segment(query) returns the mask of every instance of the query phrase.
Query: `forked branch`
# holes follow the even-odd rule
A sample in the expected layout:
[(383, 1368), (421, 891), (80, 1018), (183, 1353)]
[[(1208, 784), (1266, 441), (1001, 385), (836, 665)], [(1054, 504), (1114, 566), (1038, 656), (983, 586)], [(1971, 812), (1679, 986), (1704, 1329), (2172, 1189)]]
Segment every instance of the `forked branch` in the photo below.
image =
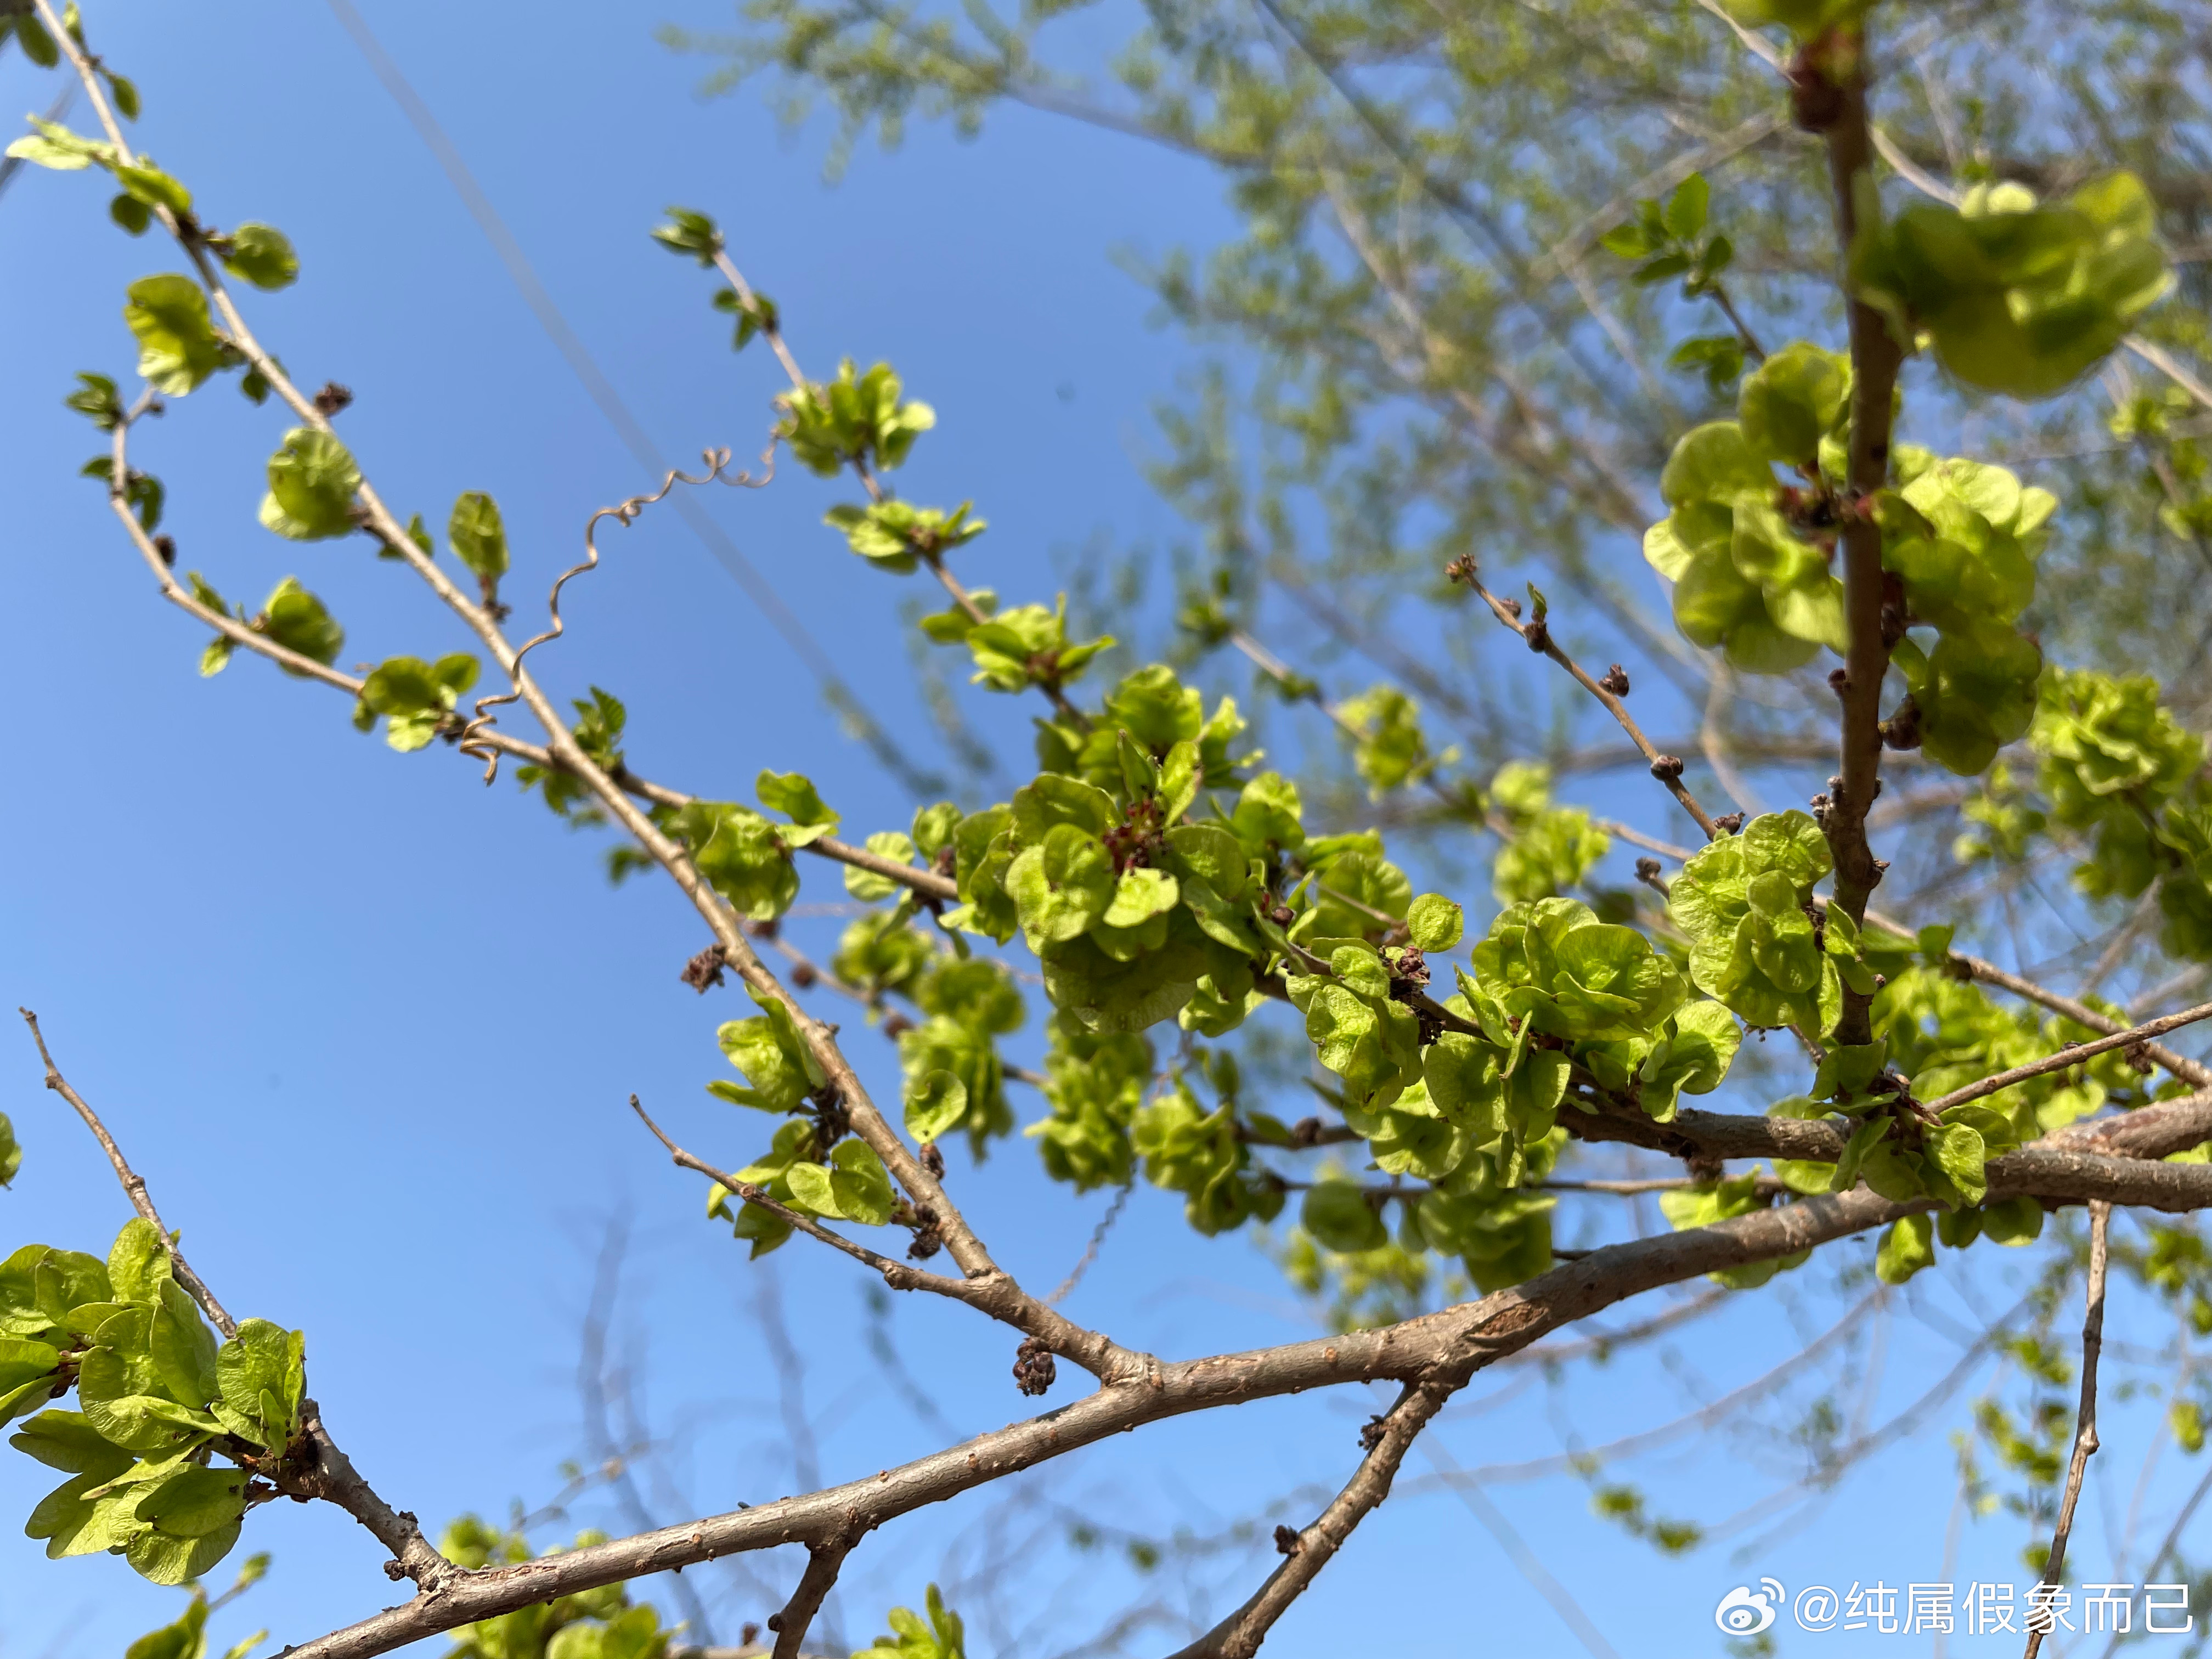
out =
[(1462, 1384), (1475, 1372), (1561, 1328), (1649, 1289), (1808, 1248), (1887, 1223), (1927, 1204), (1898, 1205), (1865, 1191), (1813, 1199), (1700, 1228), (1610, 1247), (1480, 1301), (1379, 1329), (1352, 1332), (1261, 1350), (1175, 1363), (1147, 1358), (1143, 1372), (1114, 1379), (1074, 1404), (843, 1486), (458, 1578), (437, 1595), (426, 1595), (292, 1650), (291, 1659), (369, 1659), (416, 1640), (558, 1596), (741, 1553), (794, 1543), (815, 1546), (862, 1534), (891, 1519), (1136, 1427), (1168, 1418), (1346, 1382), (1382, 1381)]
[(1387, 1498), (1393, 1481), (1413, 1442), (1461, 1385), (1437, 1381), (1409, 1383), (1389, 1411), (1370, 1422), (1362, 1437), (1368, 1451), (1354, 1476), (1309, 1527), (1298, 1532), (1279, 1528), (1278, 1548), (1286, 1557), (1253, 1596), (1204, 1636), (1174, 1656), (1174, 1659), (1251, 1659), (1281, 1615), (1342, 1547), (1355, 1528)]
[(678, 1165), (709, 1177), (744, 1201), (757, 1206), (805, 1235), (870, 1267), (893, 1290), (925, 1290), (973, 1307), (1042, 1341), (1104, 1381), (1136, 1375), (1153, 1363), (1149, 1357), (1127, 1351), (1101, 1334), (1084, 1328), (1022, 1291), (1002, 1272), (958, 1279), (928, 1272), (867, 1249), (822, 1224), (817, 1218), (782, 1204), (757, 1185), (718, 1169), (676, 1144), (646, 1112), (634, 1094), (631, 1107)]

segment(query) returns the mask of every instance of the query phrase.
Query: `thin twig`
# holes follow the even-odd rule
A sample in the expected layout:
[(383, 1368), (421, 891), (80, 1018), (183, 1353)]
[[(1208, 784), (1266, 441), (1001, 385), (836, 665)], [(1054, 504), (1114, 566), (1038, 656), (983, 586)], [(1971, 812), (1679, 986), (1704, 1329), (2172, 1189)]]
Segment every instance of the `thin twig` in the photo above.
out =
[(70, 1103), (100, 1145), (138, 1216), (154, 1227), (170, 1261), (173, 1274), (179, 1285), (188, 1291), (226, 1338), (236, 1337), (238, 1327), (210, 1289), (184, 1258), (173, 1234), (163, 1223), (151, 1199), (146, 1182), (130, 1165), (123, 1152), (94, 1110), (65, 1079), (52, 1060), (35, 1014), (27, 1008), (18, 1007), (33, 1038), (45, 1069), (45, 1085)]
[[(121, 487), (111, 481), (108, 495), (114, 514), (158, 583), (166, 599), (232, 641), (299, 677), (319, 682), (354, 699), (361, 696), (364, 680), (291, 650), (249, 624), (203, 604), (173, 574), (154, 541), (139, 523)], [(816, 856), (878, 874), (907, 887), (925, 898), (952, 902), (958, 899), (957, 881), (930, 869), (903, 863), (826, 836), (807, 844), (801, 849)], [(485, 726), (471, 734), (471, 744), (546, 770), (582, 776), (551, 749)], [(692, 803), (693, 797), (639, 776), (624, 766), (610, 775), (621, 790), (653, 805), (680, 809)], [(112, 478), (128, 477), (127, 431), (141, 411), (133, 411), (118, 423), (112, 444)], [(451, 731), (460, 732), (459, 716), (453, 716)]]
[(791, 1208), (773, 1198), (764, 1188), (705, 1162), (674, 1142), (645, 1110), (634, 1093), (629, 1102), (639, 1118), (667, 1150), (675, 1164), (712, 1179), (746, 1202), (756, 1206), (801, 1232), (871, 1267), (894, 1289), (926, 1289), (969, 1302), (967, 1282), (924, 1271), (870, 1249), (825, 1227), (810, 1215)]
[(2069, 1045), (2055, 1054), (1987, 1077), (1926, 1103), (1928, 1109), (1935, 1112), (1982, 1097), (2033, 1078), (2067, 1068), (2114, 1048), (2123, 1048), (2212, 1017), (2212, 1004), (2206, 1004), (2085, 1043)]
[[(2118, 1022), (2076, 1000), (2052, 991), (1977, 957), (1954, 953), (1948, 960), (1973, 980), (2004, 989), (2087, 1028), (2111, 1036), (2123, 1030)], [(2143, 1044), (2146, 1056), (2186, 1082), (2201, 1088), (2212, 1087), (2212, 1068), (2154, 1042)], [(1884, 929), (1911, 938), (1911, 931), (1893, 923)], [(1885, 923), (1869, 913), (1869, 923), (1880, 926)]]
[[(1370, 734), (1326, 699), (1318, 683), (1295, 672), (1275, 653), (1243, 629), (1235, 629), (1227, 635), (1230, 643), (1275, 683), (1288, 701), (1306, 701), (1320, 710), (1355, 747), (1366, 742)], [(1468, 806), (1469, 793), (1446, 782), (1432, 765), (1421, 769), (1418, 780), (1450, 809), (1464, 812)], [(1511, 840), (1510, 826), (1497, 815), (1484, 814), (1481, 822), (1501, 839)], [(1364, 908), (1347, 900), (1355, 908)]]
[(1751, 118), (1696, 149), (1674, 157), (1625, 187), (1532, 262), (1528, 270), (1532, 280), (1545, 281), (1589, 252), (1603, 236), (1631, 213), (1638, 200), (1663, 195), (1682, 184), (1686, 179), (1759, 145), (1786, 126), (1789, 118), (1786, 110), (1778, 107)]
[(1065, 1356), (1101, 1379), (1141, 1371), (1150, 1362), (1146, 1356), (1130, 1352), (1102, 1334), (1080, 1327), (1025, 1291), (1000, 1269), (957, 1279), (932, 1273), (875, 1252), (821, 1224), (817, 1219), (780, 1202), (758, 1186), (708, 1164), (672, 1141), (632, 1096), (632, 1109), (678, 1165), (713, 1179), (745, 1202), (756, 1205), (797, 1230), (872, 1269), (893, 1290), (925, 1290), (968, 1305), (1044, 1342), (1053, 1352)]
[(1767, 354), (1760, 340), (1740, 313), (1722, 283), (1715, 279), (1707, 279), (1704, 285), (1704, 295), (1715, 301), (1731, 326), (1745, 351), (1755, 361), (1763, 364), (1766, 361)]
[[(2091, 1237), (2082, 1344), (2081, 1378), (2076, 1431), (2052, 1545), (2040, 1583), (2055, 1587), (2062, 1582), (2064, 1559), (2088, 1458), (2099, 1449), (2097, 1422), (2097, 1381), (2102, 1340), (2111, 1205), (2106, 1202), (2091, 1203)], [(2023, 1659), (2035, 1659), (2046, 1632), (2040, 1628), (2030, 1628)]]
[[(779, 318), (772, 307), (763, 307), (756, 293), (717, 237), (713, 256), (714, 267), (735, 290), (744, 313), (754, 319), (769, 341), (796, 394), (811, 395), (814, 389), (799, 368), (781, 331)], [(970, 625), (981, 626), (991, 620), (968, 589), (945, 566), (939, 552), (933, 550), (922, 553), (922, 560)], [(1071, 702), (1055, 679), (1039, 679), (1035, 684), (1060, 714), (1085, 732), (1090, 729), (1091, 720)], [(848, 461), (872, 502), (879, 504), (889, 499), (889, 492), (864, 459), (854, 455)]]
[(1094, 1229), (1085, 1251), (1062, 1283), (1043, 1299), (1047, 1306), (1055, 1306), (1074, 1290), (1098, 1255), (1106, 1237), (1122, 1212), (1133, 1189), (1133, 1183), (1125, 1183), (1120, 1188), (1104, 1215)]
[(1592, 1659), (1620, 1659), (1620, 1656), (1579, 1603), (1523, 1540), (1475, 1479), (1452, 1480), (1462, 1472), (1456, 1462), (1434, 1436), (1420, 1443), (1422, 1453), (1462, 1503), (1492, 1535), (1523, 1578), (1553, 1608)]
[(2212, 388), (2186, 368), (2164, 348), (2136, 335), (2129, 335), (2121, 343), (2127, 350), (2166, 375), (2203, 407), (2212, 410)]
[[(2208, 1494), (2212, 1494), (2212, 1468), (2209, 1468), (2177, 1515), (2159, 1549), (2143, 1571), (2144, 1581), (2154, 1581), (2174, 1551), (2182, 1533)], [(2100, 1659), (2112, 1659), (2121, 1644), (2124, 1632), (2115, 1632)]]
[[(632, 495), (614, 507), (597, 508), (585, 522), (585, 559), (556, 576), (549, 592), (547, 627), (514, 650), (508, 690), (481, 696), (474, 702), (474, 718), (464, 727), (459, 740), (462, 751), (487, 760), (484, 781), (489, 784), (495, 778), (499, 751), (477, 741), (480, 732), (494, 722), (487, 709), (520, 700), (521, 664), (537, 647), (563, 637), (567, 627), (559, 608), (563, 590), (571, 580), (598, 569), (602, 557), (595, 540), (599, 521), (611, 517), (625, 528), (632, 525), (645, 509), (667, 498), (678, 483), (695, 488), (718, 482), (736, 488), (763, 488), (774, 479), (775, 441), (773, 438), (762, 458), (763, 471), (757, 478), (750, 472), (728, 473), (732, 453), (726, 447), (702, 451), (703, 474), (695, 477), (678, 469), (667, 470), (656, 490)], [(505, 609), (496, 605), (489, 583), (485, 587), (485, 609), (497, 617), (504, 617)]]
[(1556, 662), (1607, 708), (1648, 763), (1653, 776), (1662, 782), (1711, 841), (1722, 834), (1711, 817), (1681, 781), (1682, 763), (1679, 757), (1662, 755), (1650, 741), (1618, 696), (1593, 678), (1559, 646), (1542, 617), (1524, 623), (1516, 613), (1518, 606), (1510, 606), (1493, 594), (1480, 581), (1472, 556), (1455, 561), (1447, 574), (1466, 585), (1485, 601), (1499, 623), (1516, 633), (1532, 648)]
[(1680, 862), (1686, 862), (1697, 854), (1695, 850), (1654, 837), (1616, 820), (1594, 816), (1590, 818), (1591, 824), (1609, 835), (1649, 851)]
[[(349, 0), (326, 0), (333, 14), (433, 156), (506, 269), (516, 289), (600, 414), (649, 477), (666, 471), (665, 459), (545, 288), (523, 249), (442, 125)], [(717, 521), (690, 497), (676, 498), (678, 516), (818, 681), (824, 700), (883, 766), (912, 792), (926, 797), (943, 792), (942, 780), (914, 764), (842, 675), (818, 639)]]

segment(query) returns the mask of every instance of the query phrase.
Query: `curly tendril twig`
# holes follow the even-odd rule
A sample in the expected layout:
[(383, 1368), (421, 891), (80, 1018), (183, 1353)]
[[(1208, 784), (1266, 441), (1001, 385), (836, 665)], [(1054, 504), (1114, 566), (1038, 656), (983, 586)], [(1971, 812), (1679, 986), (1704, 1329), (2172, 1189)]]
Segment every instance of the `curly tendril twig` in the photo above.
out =
[(458, 744), (462, 753), (487, 760), (484, 781), (488, 787), (496, 777), (499, 751), (477, 739), (477, 733), (496, 720), (485, 711), (496, 705), (511, 703), (520, 699), (521, 663), (536, 647), (562, 636), (566, 629), (558, 607), (562, 589), (571, 579), (596, 568), (600, 560), (595, 540), (598, 522), (613, 517), (627, 528), (647, 507), (665, 499), (678, 483), (700, 487), (717, 481), (729, 487), (758, 489), (773, 483), (777, 441), (774, 437), (760, 459), (764, 471), (757, 478), (750, 471), (725, 476), (733, 453), (727, 447), (708, 448), (701, 453), (708, 471), (696, 477), (672, 468), (654, 493), (630, 497), (614, 507), (597, 509), (587, 520), (585, 537), (586, 560), (563, 572), (553, 583), (549, 598), (550, 628), (525, 642), (514, 654), (508, 691), (477, 699), (473, 717), (462, 731)]

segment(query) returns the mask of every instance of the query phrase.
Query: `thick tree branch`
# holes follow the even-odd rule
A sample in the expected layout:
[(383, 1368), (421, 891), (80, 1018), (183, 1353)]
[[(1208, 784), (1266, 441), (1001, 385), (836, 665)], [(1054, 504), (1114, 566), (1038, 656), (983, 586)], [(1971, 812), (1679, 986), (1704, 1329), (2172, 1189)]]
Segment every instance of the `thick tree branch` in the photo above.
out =
[(1185, 1362), (1150, 1361), (1145, 1375), (1113, 1382), (1074, 1404), (878, 1474), (823, 1491), (507, 1567), (490, 1569), (292, 1650), (291, 1659), (368, 1659), (412, 1641), (556, 1596), (760, 1548), (859, 1536), (890, 1519), (1153, 1420), (1340, 1383), (1384, 1380), (1461, 1385), (1476, 1371), (1585, 1316), (1656, 1286), (1796, 1251), (1885, 1224), (1923, 1205), (1897, 1205), (1865, 1191), (1780, 1206), (1703, 1228), (1594, 1250), (1588, 1257), (1483, 1299), (1385, 1328)]
[[(1893, 396), (1902, 351), (1881, 313), (1851, 297), (1848, 320), (1853, 378), (1846, 486), (1853, 506), (1841, 537), (1849, 646), (1840, 691), (1842, 725), (1840, 774), (1830, 788), (1822, 822), (1835, 864), (1835, 900), (1857, 924), (1883, 872), (1868, 842), (1864, 821), (1878, 789), (1882, 744), (1881, 698), (1891, 648), (1885, 636), (1881, 531), (1869, 512), (1858, 509), (1888, 483)], [(1820, 86), (1803, 105), (1833, 104), (1818, 112), (1826, 142), (1839, 258), (1846, 258), (1858, 229), (1858, 192), (1873, 184), (1868, 105), (1868, 40), (1838, 30), (1826, 36), (1821, 60), (1801, 64), (1800, 75)], [(1869, 1042), (1870, 999), (1846, 990), (1837, 1035), (1843, 1044)]]
[(2191, 1095), (2142, 1107), (2134, 1111), (2070, 1126), (2051, 1138), (2058, 1144), (2128, 1158), (2158, 1159), (2188, 1150), (2212, 1138), (2212, 1089), (2205, 1089)]
[[(2208, 1137), (2192, 1121), (2168, 1121), (2131, 1141), (2116, 1136), (2109, 1142), (2078, 1133), (2053, 1137), (1987, 1160), (1989, 1197), (2032, 1196), (2064, 1201), (2102, 1200), (2178, 1213), (2212, 1206), (2212, 1165), (2154, 1161)], [(1765, 1158), (1833, 1164), (1841, 1157), (1846, 1139), (1842, 1129), (1828, 1121), (1753, 1117), (1683, 1110), (1670, 1122), (1660, 1124), (1624, 1108), (1562, 1114), (1561, 1123), (1582, 1139), (1623, 1141), (1674, 1155), (1733, 1159)], [(2107, 1151), (2143, 1148), (2142, 1156), (2109, 1156)], [(2124, 1132), (2130, 1118), (2107, 1121)], [(2212, 1097), (2196, 1109), (2212, 1114)]]

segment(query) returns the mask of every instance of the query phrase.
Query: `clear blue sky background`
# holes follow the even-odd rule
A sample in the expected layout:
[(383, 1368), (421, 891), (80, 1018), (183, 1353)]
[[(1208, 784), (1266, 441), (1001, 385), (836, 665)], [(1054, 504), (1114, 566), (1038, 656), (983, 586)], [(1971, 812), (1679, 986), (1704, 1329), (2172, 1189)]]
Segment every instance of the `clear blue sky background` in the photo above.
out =
[[(655, 1512), (670, 1521), (795, 1490), (787, 1423), (745, 1263), (622, 1108), (633, 1089), (702, 1152), (741, 1163), (762, 1136), (702, 1093), (730, 993), (701, 1002), (675, 976), (703, 934), (665, 883), (608, 890), (592, 847), (446, 750), (402, 757), (349, 730), (343, 702), (243, 659), (212, 683), (196, 677), (199, 632), (163, 605), (78, 468), (94, 441), (58, 404), (75, 370), (129, 371), (122, 285), (176, 260), (108, 227), (93, 179), (31, 173), (0, 201), (0, 296), (9, 320), (0, 449), (10, 536), (0, 695), (13, 710), (12, 808), (0, 820), (0, 957), (9, 997), (38, 1009), (71, 1078), (103, 1109), (231, 1308), (306, 1328), (314, 1392), (363, 1471), (426, 1521), (546, 1499), (583, 1449), (574, 1370), (593, 1262), (611, 1221), (634, 1229), (615, 1339), (665, 1441)], [(887, 356), (942, 416), (906, 477), (920, 498), (976, 498), (993, 522), (974, 579), (1029, 598), (1096, 532), (1124, 544), (1178, 533), (1140, 476), (1149, 410), (1193, 360), (1109, 253), (1208, 244), (1229, 228), (1215, 179), (1163, 152), (1017, 112), (964, 148), (931, 130), (825, 188), (818, 131), (787, 141), (755, 91), (704, 105), (651, 23), (725, 24), (719, 7), (439, 6), (384, 0), (368, 19), (450, 131), (582, 337), (665, 450), (758, 449), (775, 378), (764, 352), (732, 360), (704, 279), (643, 234), (668, 201), (714, 210), (810, 368)], [(388, 500), (439, 523), (457, 490), (489, 489), (505, 507), (523, 615), (576, 549), (584, 516), (641, 483), (418, 140), (324, 7), (258, 1), (222, 10), (94, 5), (94, 40), (144, 91), (141, 141), (223, 222), (265, 217), (296, 240), (305, 280), (252, 306), (257, 328), (303, 382), (353, 387), (343, 431)], [(1218, 1615), (1266, 1571), (1269, 1551), (1190, 1549), (1151, 1574), (1064, 1544), (1071, 1520), (1204, 1540), (1303, 1487), (1340, 1482), (1373, 1401), (1340, 1394), (1168, 1425), (878, 1534), (849, 1571), (836, 1613), (854, 1643), (939, 1575), (974, 1612), (975, 1653), (1057, 1654), (1131, 1606)], [(629, 700), (637, 765), (703, 793), (742, 795), (760, 767), (809, 769), (856, 830), (902, 824), (912, 805), (832, 723), (797, 660), (676, 517), (609, 535), (607, 568), (571, 592), (571, 634), (536, 664), (564, 692), (599, 682)], [(1622, 1656), (1715, 1652), (1714, 1601), (1745, 1579), (2023, 1578), (2010, 1522), (1969, 1526), (1947, 1576), (1948, 1425), (1972, 1384), (1790, 1533), (1736, 1560), (1760, 1528), (1671, 1562), (1596, 1522), (1572, 1476), (1493, 1485), (1489, 1501)], [(1498, 1535), (1413, 1462), (1401, 1492), (1279, 1629), (1270, 1653), (1461, 1652), (1537, 1659), (1595, 1651), (1530, 1584)], [(181, 562), (249, 603), (296, 571), (349, 629), (346, 662), (460, 647), (459, 629), (366, 544), (289, 545), (254, 526), (264, 459), (285, 422), (214, 383), (143, 433), (137, 459), (167, 480)], [(1837, 1302), (1788, 1282), (1729, 1311), (1719, 1349), (1648, 1346), (1557, 1389), (1522, 1371), (1477, 1388), (1437, 1439), (1461, 1466), (1506, 1465), (1661, 1424), (1757, 1376), (1834, 1319)], [(1312, 1327), (1249, 1237), (1200, 1241), (1144, 1188), (1070, 1311), (1173, 1356), (1288, 1338)], [(817, 519), (836, 494), (793, 470), (770, 489), (708, 503), (896, 732), (936, 760), (911, 688), (892, 582), (859, 568)], [(864, 1288), (843, 1264), (788, 1248), (772, 1264), (804, 1361), (823, 1479), (863, 1475), (943, 1443), (866, 1344)], [(0, 1659), (93, 1659), (169, 1615), (179, 1600), (104, 1558), (48, 1565), (14, 1528), (49, 1481), (12, 1454), (0, 1460)], [(390, 1599), (370, 1540), (337, 1510), (282, 1505), (255, 1516), (246, 1546), (276, 1552), (276, 1572), (216, 1633), (302, 1640)], [(27, 1042), (0, 1074), (27, 1163), (0, 1206), (0, 1238), (100, 1249), (126, 1212), (102, 1163), (38, 1079)], [(1957, 1361), (1954, 1335), (2013, 1300), (2001, 1263), (1971, 1287), (1925, 1280), (1828, 1354), (1838, 1409), (1879, 1425)], [(1039, 1285), (1065, 1274), (1106, 1204), (1048, 1186), (1021, 1141), (954, 1179), (1004, 1261)], [(1632, 1468), (1659, 1513), (1719, 1521), (1803, 1474), (1780, 1428), (1680, 1436)], [(1006, 1375), (1012, 1343), (959, 1310), (902, 1302), (891, 1316), (906, 1364), (962, 1431), (1024, 1412)], [(2142, 1433), (2106, 1462), (2078, 1549), (2098, 1559), (2123, 1526)], [(719, 1570), (696, 1574), (725, 1641), (773, 1604)], [(0, 61), (0, 102), (43, 109), (57, 85), (13, 53)], [(1917, 1652), (1925, 1643), (1833, 1636), (1784, 1639), (1787, 1652)], [(889, 1086), (890, 1048), (856, 1030), (853, 1051)], [(578, 1504), (575, 1522), (623, 1523), (601, 1493)], [(2195, 1479), (2169, 1454), (2153, 1492)], [(1261, 1521), (1308, 1517), (1310, 1494)], [(1159, 1624), (1136, 1650), (1181, 1644)]]

